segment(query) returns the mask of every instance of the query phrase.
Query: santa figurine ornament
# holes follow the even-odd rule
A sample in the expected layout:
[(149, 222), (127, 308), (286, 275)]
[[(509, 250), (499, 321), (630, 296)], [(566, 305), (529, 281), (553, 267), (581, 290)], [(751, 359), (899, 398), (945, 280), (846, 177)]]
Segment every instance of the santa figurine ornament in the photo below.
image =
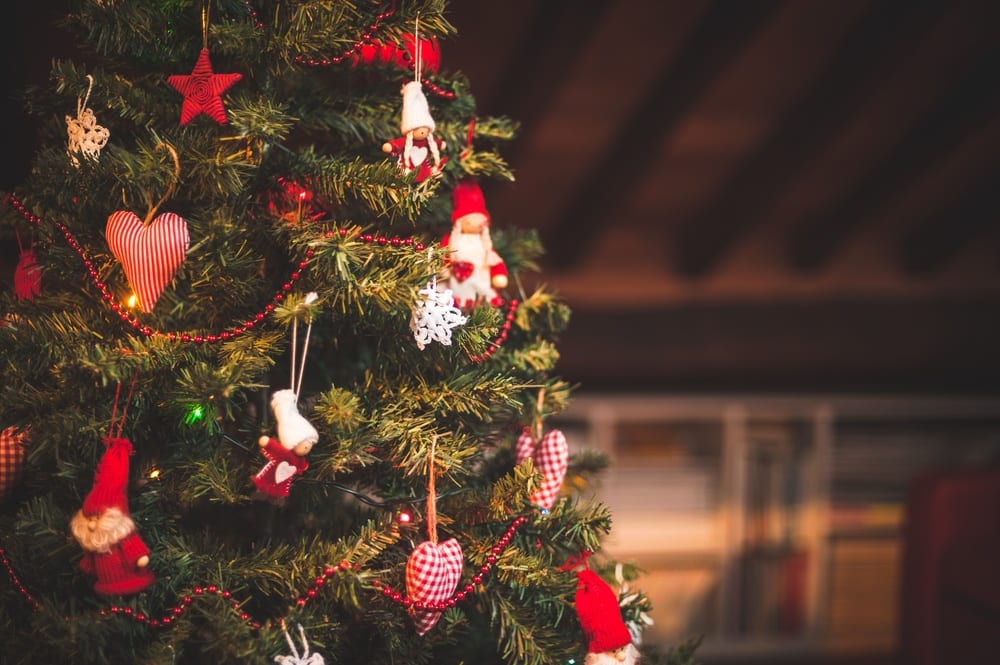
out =
[(96, 576), (94, 591), (103, 596), (133, 595), (147, 589), (156, 579), (149, 567), (150, 550), (138, 534), (128, 509), (127, 490), (129, 471), (129, 457), (134, 450), (130, 441), (119, 437), (104, 440), (106, 448), (96, 470), (92, 489), (71, 521), (71, 532), (85, 552), (79, 564), (83, 573)]
[(428, 103), (423, 93), (420, 80), (412, 80), (402, 86), (402, 110), (400, 128), (402, 136), (382, 144), (382, 151), (394, 157), (401, 172), (405, 174), (413, 174), (414, 183), (419, 183), (430, 177), (439, 175), (448, 158), (441, 155), (447, 144), (433, 135), (436, 125), (430, 113)]
[(482, 190), (474, 179), (467, 178), (458, 182), (453, 190), (452, 231), (442, 239), (441, 246), (453, 250), (446, 262), (444, 274), (447, 286), (453, 293), (456, 307), (469, 308), (484, 300), (497, 307), (504, 302), (495, 289), (505, 288), (508, 283), (508, 274), (505, 262), (494, 249), (490, 231), (491, 218), (485, 206)]
[(578, 582), (575, 598), (577, 615), (587, 641), (588, 652), (583, 665), (634, 665), (638, 663), (639, 653), (632, 641), (631, 635), (622, 617), (617, 597), (611, 587), (592, 570), (586, 568), (577, 572)]

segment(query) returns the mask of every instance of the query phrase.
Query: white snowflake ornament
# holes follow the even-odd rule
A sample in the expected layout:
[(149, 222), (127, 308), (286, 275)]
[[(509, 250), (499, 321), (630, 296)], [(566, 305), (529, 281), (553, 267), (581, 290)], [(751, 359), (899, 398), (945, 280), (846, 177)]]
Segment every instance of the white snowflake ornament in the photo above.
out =
[(110, 134), (108, 129), (97, 124), (96, 117), (92, 109), (86, 107), (93, 84), (93, 79), (92, 75), (87, 75), (89, 82), (88, 91), (82, 100), (78, 99), (77, 114), (75, 118), (66, 115), (68, 142), (67, 150), (73, 165), (78, 168), (80, 164), (75, 154), (80, 152), (84, 157), (97, 161), (101, 150), (107, 144)]
[(468, 320), (458, 308), (454, 306), (454, 300), (451, 290), (438, 291), (435, 279), (418, 292), (424, 298), (417, 301), (412, 312), (410, 324), (418, 348), (422, 350), (434, 340), (445, 346), (451, 346), (452, 329), (464, 324)]

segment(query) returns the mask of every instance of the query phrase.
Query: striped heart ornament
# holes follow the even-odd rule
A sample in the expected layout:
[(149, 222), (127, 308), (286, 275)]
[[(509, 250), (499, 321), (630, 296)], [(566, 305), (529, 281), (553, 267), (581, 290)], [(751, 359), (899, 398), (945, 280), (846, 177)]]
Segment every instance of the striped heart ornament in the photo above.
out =
[(185, 254), (189, 246), (189, 238), (186, 220), (174, 213), (162, 213), (146, 225), (134, 214), (128, 211), (117, 211), (108, 218), (106, 229), (106, 237), (110, 250), (122, 265), (130, 286), (135, 293), (142, 311), (148, 313), (152, 311), (161, 293), (170, 282), (185, 259)]
[[(407, 562), (405, 578), (407, 594), (410, 600), (430, 605), (446, 601), (451, 597), (459, 583), (463, 566), (463, 554), (459, 542), (453, 538), (441, 543), (426, 541), (417, 546), (411, 554)], [(426, 633), (437, 623), (441, 616), (441, 610), (418, 610), (410, 608), (411, 614), (418, 634), (422, 636)]]
[(544, 476), (541, 485), (531, 496), (531, 501), (546, 510), (551, 509), (564, 480), (568, 465), (568, 445), (564, 435), (560, 430), (552, 430), (536, 444), (530, 429), (525, 427), (516, 444), (516, 464), (531, 457), (535, 468)]

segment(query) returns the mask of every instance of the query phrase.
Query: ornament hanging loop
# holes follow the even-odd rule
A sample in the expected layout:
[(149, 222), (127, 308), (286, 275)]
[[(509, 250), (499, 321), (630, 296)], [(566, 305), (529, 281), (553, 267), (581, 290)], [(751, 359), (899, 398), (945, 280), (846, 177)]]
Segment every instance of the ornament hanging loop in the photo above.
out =
[(146, 193), (146, 198), (149, 209), (143, 221), (143, 226), (148, 226), (163, 203), (172, 196), (180, 179), (181, 169), (178, 155), (175, 149), (170, 145), (164, 142), (159, 142), (154, 146), (154, 150), (166, 149), (170, 154), (174, 165), (173, 176), (163, 196), (153, 205), (152, 198), (148, 190)]
[(202, 6), (201, 17), (201, 22), (203, 42), (202, 49), (208, 49), (208, 35), (210, 11), (210, 5), (208, 0), (205, 0)]
[(414, 54), (415, 58), (414, 71), (414, 80), (420, 83), (421, 79), (422, 58), (421, 45), (419, 35), (419, 11), (414, 18)]
[(536, 409), (533, 421), (533, 435), (536, 441), (541, 441), (543, 434), (543, 423), (542, 414), (544, 406), (545, 394), (545, 387), (542, 386), (538, 394), (536, 402)]
[(438, 435), (434, 434), (430, 446), (428, 469), (427, 500), (427, 527), (429, 541), (435, 544), (438, 544), (436, 505), (435, 461), (435, 451)]

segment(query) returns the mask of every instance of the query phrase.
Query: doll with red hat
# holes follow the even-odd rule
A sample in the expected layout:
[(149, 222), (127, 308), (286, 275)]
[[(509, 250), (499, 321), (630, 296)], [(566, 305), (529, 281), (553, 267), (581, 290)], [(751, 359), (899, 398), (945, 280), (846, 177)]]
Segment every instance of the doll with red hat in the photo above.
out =
[(482, 190), (474, 179), (467, 178), (458, 182), (453, 190), (452, 231), (442, 239), (441, 246), (453, 250), (446, 263), (443, 276), (447, 281), (446, 287), (452, 291), (456, 306), (468, 309), (484, 299), (494, 306), (502, 305), (503, 300), (496, 291), (508, 285), (508, 272), (504, 261), (493, 247), (490, 231), (490, 216), (485, 206)]
[(583, 665), (636, 665), (640, 654), (632, 642), (631, 634), (623, 619), (616, 594), (592, 569), (578, 570), (578, 582), (575, 598), (577, 615), (586, 639), (588, 651)]
[(402, 109), (400, 130), (403, 135), (382, 145), (382, 151), (396, 158), (400, 170), (405, 174), (415, 173), (413, 182), (418, 183), (430, 177), (439, 175), (448, 159), (440, 154), (446, 147), (446, 142), (432, 135), (437, 125), (430, 113), (428, 104), (420, 82), (413, 80), (404, 84), (402, 88)]
[(155, 580), (154, 574), (148, 569), (150, 550), (137, 533), (129, 511), (127, 496), (129, 457), (133, 452), (132, 444), (125, 438), (108, 438), (104, 441), (106, 448), (96, 470), (92, 489), (71, 521), (71, 532), (85, 552), (79, 566), (84, 573), (96, 576), (95, 593), (107, 596), (136, 594), (148, 588)]

